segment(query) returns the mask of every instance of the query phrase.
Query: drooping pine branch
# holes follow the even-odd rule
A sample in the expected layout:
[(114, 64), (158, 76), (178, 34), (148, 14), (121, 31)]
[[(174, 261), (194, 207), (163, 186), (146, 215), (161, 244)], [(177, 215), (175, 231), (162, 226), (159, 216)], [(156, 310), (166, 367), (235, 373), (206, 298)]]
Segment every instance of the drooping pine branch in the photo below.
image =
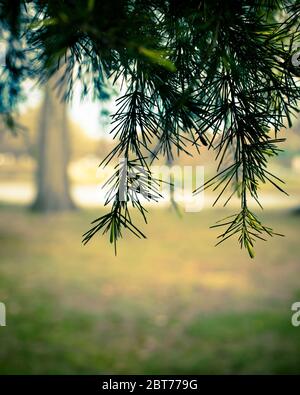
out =
[[(294, 61), (298, 53), (300, 9), (298, 0), (251, 1), (215, 0), (153, 0), (67, 1), (23, 0), (10, 2), (5, 0), (0, 11), (0, 29), (7, 30), (14, 40), (10, 41), (6, 67), (2, 73), (0, 84), (0, 111), (10, 120), (14, 104), (19, 97), (21, 82), (30, 76), (42, 81), (48, 78), (64, 65), (65, 71), (57, 88), (66, 100), (71, 98), (76, 82), (81, 81), (83, 98), (92, 91), (94, 99), (102, 100), (108, 97), (108, 82), (121, 90), (117, 112), (112, 117), (112, 133), (117, 145), (104, 161), (104, 165), (120, 157), (126, 165), (119, 164), (109, 184), (106, 206), (110, 205), (110, 211), (96, 220), (91, 230), (84, 235), (84, 243), (101, 230), (110, 234), (110, 240), (115, 244), (125, 227), (140, 237), (144, 236), (131, 221), (130, 210), (136, 208), (145, 219), (144, 201), (146, 197), (154, 200), (158, 197), (157, 180), (153, 180), (149, 165), (154, 159), (164, 156), (171, 161), (175, 154), (189, 153), (188, 144), (194, 144), (199, 151), (205, 147), (215, 150), (218, 163), (218, 174), (204, 186), (213, 187), (218, 193), (216, 202), (227, 192), (226, 205), (235, 194), (241, 199), (241, 211), (224, 223), (226, 227), (220, 238), (220, 242), (237, 233), (242, 247), (246, 247), (252, 257), (254, 239), (274, 234), (249, 210), (249, 199), (255, 199), (259, 205), (259, 183), (269, 182), (282, 191), (281, 181), (266, 168), (270, 158), (277, 155), (280, 129), (291, 124), (300, 99), (299, 66)], [(23, 43), (25, 50), (17, 51), (16, 40)], [(153, 189), (146, 193), (146, 181)], [(17, 5), (13, 11), (12, 4)]]

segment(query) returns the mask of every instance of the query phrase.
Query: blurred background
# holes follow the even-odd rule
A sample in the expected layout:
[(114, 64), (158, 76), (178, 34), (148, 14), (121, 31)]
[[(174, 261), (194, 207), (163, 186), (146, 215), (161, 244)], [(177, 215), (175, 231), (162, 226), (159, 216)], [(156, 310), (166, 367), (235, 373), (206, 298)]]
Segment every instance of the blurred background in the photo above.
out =
[[(149, 225), (140, 224), (148, 238), (143, 241), (126, 234), (119, 244), (117, 257), (105, 237), (97, 236), (85, 248), (81, 243), (81, 235), (88, 230), (90, 221), (104, 213), (102, 185), (108, 174), (97, 166), (116, 144), (107, 136), (107, 118), (113, 104), (98, 106), (90, 102), (74, 102), (71, 108), (60, 102), (48, 85), (40, 91), (28, 86), (28, 101), (23, 103), (18, 120), (22, 127), (16, 136), (5, 130), (0, 132), (0, 301), (7, 305), (7, 327), (0, 327), (0, 374), (61, 374), (136, 373), (169, 374), (264, 373), (300, 373), (300, 329), (291, 325), (291, 305), (300, 299), (300, 262), (299, 257), (300, 203), (300, 122), (296, 122), (293, 129), (281, 134), (288, 139), (282, 146), (284, 152), (270, 163), (270, 169), (286, 182), (287, 197), (270, 186), (262, 186), (261, 199), (264, 209), (260, 214), (264, 222), (286, 236), (257, 243), (255, 260), (251, 260), (245, 252), (240, 250), (236, 240), (230, 240), (218, 247), (214, 246), (219, 231), (208, 228), (218, 220), (236, 211), (238, 202), (234, 200), (228, 208), (211, 208), (213, 197), (209, 191), (205, 195), (205, 208), (197, 213), (177, 213), (168, 202), (149, 207)], [(213, 153), (204, 151), (200, 156), (182, 156), (175, 164), (204, 165), (207, 179), (216, 169)]]

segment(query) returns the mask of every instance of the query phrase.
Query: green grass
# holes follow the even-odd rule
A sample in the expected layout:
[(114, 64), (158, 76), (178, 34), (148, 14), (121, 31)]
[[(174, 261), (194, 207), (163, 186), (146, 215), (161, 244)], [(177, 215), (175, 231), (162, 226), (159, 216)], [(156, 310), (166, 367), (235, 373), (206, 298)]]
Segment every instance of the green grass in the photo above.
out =
[(61, 215), (41, 216), (27, 212), (21, 208), (3, 206), (0, 210), (0, 301), (5, 302), (7, 310), (7, 327), (0, 327), (0, 373), (42, 374), (141, 373), (300, 373), (300, 329), (291, 325), (291, 304), (300, 298), (299, 217), (294, 217), (285, 212), (266, 212), (264, 220), (287, 236), (258, 244), (256, 260), (250, 260), (233, 240), (219, 247), (214, 247), (216, 231), (207, 228), (226, 213), (211, 210), (184, 215), (182, 219), (165, 209), (151, 212), (149, 225), (146, 229), (149, 239), (141, 242), (128, 235), (119, 245), (118, 256), (114, 258), (113, 251), (104, 238), (97, 238), (84, 248), (80, 242), (81, 235), (86, 229), (90, 220), (100, 213), (87, 211)]

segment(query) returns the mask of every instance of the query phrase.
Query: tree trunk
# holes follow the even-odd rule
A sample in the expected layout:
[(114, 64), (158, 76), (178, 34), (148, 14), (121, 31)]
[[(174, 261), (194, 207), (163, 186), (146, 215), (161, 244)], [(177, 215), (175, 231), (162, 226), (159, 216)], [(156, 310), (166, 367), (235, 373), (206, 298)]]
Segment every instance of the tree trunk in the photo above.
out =
[(36, 180), (37, 184), (37, 196), (32, 208), (35, 210), (43, 212), (71, 210), (75, 208), (70, 195), (70, 186), (67, 171), (70, 151), (67, 118), (67, 105), (57, 97), (57, 94), (52, 87), (51, 79), (45, 87), (45, 94), (40, 116), (38, 135), (38, 155)]
[(299, 206), (295, 208), (294, 207), (292, 211), (294, 215), (299, 215), (300, 217), (300, 206)]

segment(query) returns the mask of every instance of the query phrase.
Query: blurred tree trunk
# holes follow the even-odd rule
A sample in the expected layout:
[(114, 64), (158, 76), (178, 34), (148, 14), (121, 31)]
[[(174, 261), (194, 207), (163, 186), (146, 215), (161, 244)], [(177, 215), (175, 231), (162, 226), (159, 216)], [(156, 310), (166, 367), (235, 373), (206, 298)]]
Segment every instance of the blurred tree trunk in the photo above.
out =
[(297, 207), (293, 209), (293, 214), (298, 215), (300, 216), (300, 206)]
[(75, 208), (70, 195), (70, 187), (67, 170), (70, 152), (67, 116), (67, 106), (65, 102), (60, 100), (53, 88), (53, 81), (50, 80), (45, 87), (45, 95), (41, 110), (38, 129), (38, 151), (36, 180), (37, 184), (37, 196), (32, 208), (37, 211), (45, 212), (70, 210)]

